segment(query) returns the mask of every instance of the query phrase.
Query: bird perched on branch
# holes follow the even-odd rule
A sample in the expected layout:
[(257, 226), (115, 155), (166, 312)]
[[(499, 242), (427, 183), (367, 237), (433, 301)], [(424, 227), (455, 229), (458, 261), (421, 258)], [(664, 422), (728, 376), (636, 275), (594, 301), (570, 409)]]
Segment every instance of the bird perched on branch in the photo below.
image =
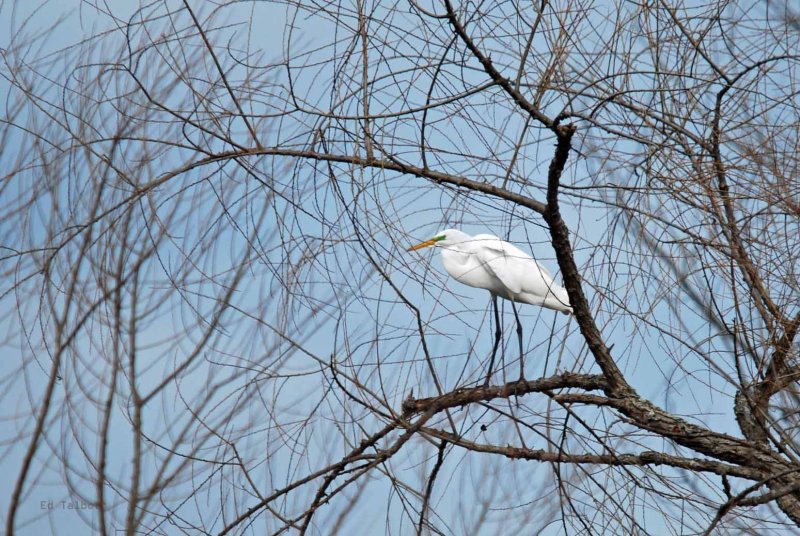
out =
[(520, 353), (520, 382), (524, 379), (522, 340), (522, 328), (515, 303), (524, 303), (544, 307), (567, 314), (573, 313), (566, 290), (555, 282), (551, 274), (529, 254), (509, 243), (489, 234), (470, 235), (456, 229), (446, 229), (438, 233), (432, 238), (407, 249), (412, 251), (432, 246), (441, 248), (442, 262), (447, 273), (461, 283), (474, 287), (488, 290), (491, 294), (495, 320), (495, 340), (485, 385), (488, 385), (501, 335), (497, 297), (511, 301), (516, 321)]

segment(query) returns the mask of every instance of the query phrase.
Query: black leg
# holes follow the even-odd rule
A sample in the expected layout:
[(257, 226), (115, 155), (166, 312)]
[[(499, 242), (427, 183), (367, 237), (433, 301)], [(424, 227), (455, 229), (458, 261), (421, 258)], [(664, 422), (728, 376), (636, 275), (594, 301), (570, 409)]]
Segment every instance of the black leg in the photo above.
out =
[(495, 323), (495, 339), (487, 375), (483, 386), (488, 386), (489, 384), (497, 351), (500, 343), (502, 332), (500, 324), (500, 320), (497, 302), (497, 297), (492, 293), (492, 301)]
[(542, 375), (543, 378), (546, 377), (548, 368), (549, 361), (555, 329), (557, 314), (553, 314), (553, 322), (548, 340), (548, 344), (545, 356), (545, 360), (544, 369)]
[(520, 376), (519, 380), (520, 382), (524, 381), (525, 376), (524, 373), (524, 361), (523, 348), (522, 327), (516, 308), (514, 301), (511, 301), (512, 309), (514, 313), (516, 321), (516, 331), (518, 339), (520, 358)]

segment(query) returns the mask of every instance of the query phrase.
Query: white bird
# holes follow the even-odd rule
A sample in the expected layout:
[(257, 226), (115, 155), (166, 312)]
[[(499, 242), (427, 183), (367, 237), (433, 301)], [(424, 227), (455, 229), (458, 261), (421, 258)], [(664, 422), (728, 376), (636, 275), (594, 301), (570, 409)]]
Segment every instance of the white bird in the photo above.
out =
[(486, 289), (491, 293), (495, 319), (495, 341), (485, 385), (488, 384), (501, 335), (497, 300), (498, 296), (511, 302), (516, 321), (520, 353), (520, 381), (524, 381), (524, 371), (522, 341), (522, 327), (514, 303), (524, 303), (543, 307), (569, 314), (573, 313), (566, 290), (555, 282), (551, 274), (539, 263), (528, 254), (511, 244), (492, 235), (482, 234), (471, 236), (457, 229), (447, 229), (437, 233), (433, 238), (411, 247), (407, 251), (412, 251), (431, 246), (440, 247), (443, 265), (448, 274), (460, 282), (473, 287)]

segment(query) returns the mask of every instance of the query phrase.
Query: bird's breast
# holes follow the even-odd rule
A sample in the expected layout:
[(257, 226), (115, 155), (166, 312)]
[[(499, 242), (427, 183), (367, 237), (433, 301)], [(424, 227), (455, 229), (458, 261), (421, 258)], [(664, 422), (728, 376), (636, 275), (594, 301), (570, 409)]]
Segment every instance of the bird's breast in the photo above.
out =
[(444, 267), (450, 276), (463, 284), (477, 288), (485, 289), (501, 297), (509, 299), (512, 297), (507, 296), (507, 290), (497, 277), (486, 268), (479, 260), (476, 255), (462, 252), (444, 249), (442, 252), (442, 259)]

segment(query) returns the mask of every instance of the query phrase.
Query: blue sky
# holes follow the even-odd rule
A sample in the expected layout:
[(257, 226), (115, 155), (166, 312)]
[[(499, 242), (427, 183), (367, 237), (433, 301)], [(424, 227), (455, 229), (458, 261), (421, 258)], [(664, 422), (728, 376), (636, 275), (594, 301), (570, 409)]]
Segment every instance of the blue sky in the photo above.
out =
[[(182, 301), (173, 295), (141, 333), (153, 346), (141, 351), (142, 385), (156, 385), (192, 348), (194, 333), (173, 343), (164, 341), (213, 309), (219, 288), (207, 282), (217, 276), (224, 279), (245, 258), (247, 282), (233, 299), (237, 309), (226, 314), (208, 349), (175, 390), (170, 389), (145, 416), (149, 423), (168, 415), (182, 425), (189, 420), (182, 412), (212, 388), (220, 388), (203, 409), (235, 400), (246, 408), (227, 424), (223, 412), (208, 408), (207, 418), (240, 439), (247, 453), (289, 439), (301, 441), (303, 431), (287, 424), (288, 431), (274, 431), (262, 420), (270, 404), (257, 400), (272, 388), (281, 410), (301, 416), (318, 403), (322, 420), (332, 420), (342, 411), (321, 395), (320, 365), (339, 352), (350, 356), (354, 373), (396, 410), (412, 389), (416, 397), (432, 394), (435, 388), (422, 362), (413, 314), (373, 266), (355, 239), (367, 241), (386, 276), (419, 308), (438, 375), (448, 390), (481, 379), (491, 344), (488, 293), (448, 281), (434, 251), (408, 254), (405, 248), (445, 227), (458, 226), (470, 233), (491, 231), (529, 250), (555, 272), (556, 264), (542, 220), (495, 199), (469, 197), (408, 176), (370, 173), (336, 165), (343, 201), (338, 200), (324, 166), (293, 172), (293, 161), (263, 159), (256, 161), (275, 182), (278, 195), (271, 197), (250, 180), (233, 187), (210, 170), (208, 184), (218, 190), (181, 198), (202, 170), (162, 189), (185, 203), (166, 201), (149, 214), (175, 222), (174, 232), (148, 269), (157, 295), (167, 275), (186, 267), (183, 252), (187, 244), (202, 244), (210, 213), (221, 236), (196, 269), (197, 279)], [(564, 217), (576, 236), (576, 256), (590, 283), (586, 288), (619, 365), (642, 395), (688, 419), (698, 417), (707, 427), (736, 433), (730, 402), (732, 390), (688, 349), (680, 362), (673, 360), (681, 343), (613, 312), (622, 305), (637, 311), (655, 307), (650, 317), (665, 325), (681, 321), (696, 345), (716, 334), (684, 303), (671, 310), (668, 301), (649, 295), (651, 282), (629, 264), (636, 260), (620, 248), (609, 252), (599, 245), (619, 223), (603, 205), (575, 202), (564, 206)], [(436, 509), (447, 519), (464, 521), (460, 533), (473, 521), (457, 490), (466, 489), (497, 507), (482, 530), (490, 535), (513, 525), (502, 508), (512, 501), (536, 504), (541, 488), (529, 484), (552, 480), (549, 467), (501, 460), (455, 451), (446, 459), (441, 482), (454, 482), (437, 497)], [(80, 533), (93, 512), (63, 484), (63, 472), (54, 454), (70, 442), (71, 422), (54, 420), (62, 440), (43, 447), (36, 461), (44, 468), (36, 485), (30, 486), (18, 523), (29, 532)], [(529, 377), (541, 375), (547, 348), (549, 370), (595, 371), (573, 321), (549, 311), (523, 307)], [(213, 34), (218, 41), (234, 40), (241, 59), (260, 49), (266, 61), (278, 61), (286, 54), (285, 9), (274, 4), (241, 4), (225, 13), (230, 21), (258, 21)], [(29, 32), (48, 27), (62, 12), (68, 15), (31, 59), (58, 52), (105, 28), (115, 33), (115, 21), (78, 2), (50, 2), (30, 16)], [(310, 433), (302, 464), (289, 447), (276, 449), (273, 457), (254, 472), (266, 491), (314, 469), (315, 457), (346, 451), (345, 443), (322, 427)], [(383, 533), (384, 524), (405, 528), (400, 500), (386, 482), (369, 482), (361, 509), (371, 514), (371, 534)], [(440, 149), (479, 151), (492, 144), (467, 125), (432, 113), (430, 144)], [(76, 342), (74, 368), (65, 372), (65, 382), (73, 385), (82, 378), (99, 389), (108, 364), (92, 358), (99, 351), (87, 338)], [(545, 137), (526, 146), (528, 156), (518, 174), (529, 179), (525, 192), (543, 200), (543, 181), (553, 142)], [(298, 17), (294, 42), (308, 63), (330, 51), (314, 52), (316, 45), (331, 40), (332, 26), (316, 17)], [(564, 179), (565, 186), (590, 186), (597, 177), (613, 182), (616, 171), (607, 163), (583, 157)], [(10, 382), (16, 412), (25, 413), (45, 382), (42, 369), (30, 366), (24, 382)], [(422, 480), (431, 465), (431, 446), (419, 444), (393, 467), (403, 479)], [(114, 449), (109, 463), (121, 480), (129, 476), (129, 427), (123, 417), (113, 424)], [(328, 97), (325, 68), (311, 76), (298, 70), (295, 89), (312, 104)], [(267, 140), (291, 142), (289, 134), (307, 126), (292, 118), (263, 118), (256, 124)], [(1, 47), (6, 49), (27, 15), (17, 4), (0, 8)], [(486, 127), (501, 127), (508, 141), (518, 138), (524, 127), (522, 121), (486, 115)], [(396, 84), (412, 88), (402, 97), (416, 103), (426, 93), (401, 76), (380, 86), (383, 95), (391, 95)], [(517, 375), (515, 340), (508, 328), (503, 353), (510, 379)], [(23, 451), (15, 444), (0, 463), (4, 475), (15, 475)], [(281, 277), (298, 276), (306, 293), (292, 299), (282, 294)], [(151, 181), (188, 154), (177, 150), (158, 160)], [(282, 321), (282, 307), (298, 313), (313, 308), (317, 311), (306, 324)], [(492, 428), (480, 438), (502, 444), (517, 439), (512, 430)], [(285, 341), (265, 325), (279, 326), (302, 344), (304, 352), (288, 352)], [(7, 330), (13, 331), (15, 300), (10, 296), (0, 302)], [(554, 410), (542, 397), (524, 408), (533, 419)], [(266, 362), (276, 363), (285, 380), (260, 383)], [(481, 471), (495, 471), (514, 477), (484, 489)], [(225, 376), (238, 366), (253, 368), (231, 387)], [(654, 508), (648, 531), (660, 532), (666, 520)], [(416, 126), (388, 123), (397, 137), (413, 133)], [(525, 440), (535, 442), (556, 431), (525, 431)], [(204, 495), (210, 513), (221, 492), (212, 489)], [(6, 505), (14, 479), (6, 479), (0, 495)], [(274, 225), (254, 223), (264, 212), (277, 219)], [(244, 236), (256, 236), (260, 242), (250, 254)], [(296, 194), (293, 181), (302, 181), (311, 193)], [(461, 171), (467, 176), (482, 176), (465, 161)], [(246, 139), (244, 125), (232, 119), (231, 128)], [(357, 425), (341, 433), (358, 443)], [(18, 337), (8, 344), (13, 351), (26, 351)], [(472, 428), (482, 421), (479, 410), (471, 410)], [(298, 242), (291, 248), (280, 248), (285, 236)], [(505, 307), (504, 326), (511, 328), (511, 311)], [(729, 372), (734, 368), (721, 355), (720, 366)], [(228, 213), (221, 212), (214, 199), (223, 199)], [(444, 164), (459, 166), (457, 153)], [(113, 8), (120, 21), (131, 15)], [(165, 439), (174, 431), (155, 428)], [(558, 535), (561, 526), (552, 525), (547, 529)], [(38, 233), (34, 218), (29, 237)], [(583, 416), (601, 420), (600, 412)], [(80, 454), (69, 450), (79, 466)], [(633, 290), (623, 292), (632, 277)], [(297, 275), (285, 268), (298, 265)], [(624, 503), (627, 490), (618, 491)]]

